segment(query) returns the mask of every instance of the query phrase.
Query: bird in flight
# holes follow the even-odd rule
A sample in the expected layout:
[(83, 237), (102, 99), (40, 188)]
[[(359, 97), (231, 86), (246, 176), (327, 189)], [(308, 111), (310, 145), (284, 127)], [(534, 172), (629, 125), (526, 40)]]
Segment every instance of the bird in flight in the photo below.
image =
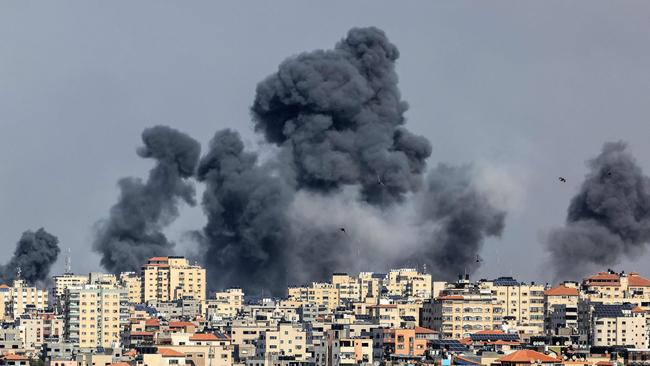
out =
[(481, 257), (478, 255), (476, 257), (476, 263), (479, 263), (483, 261)]
[(345, 233), (346, 231), (347, 230), (343, 227), (340, 227), (339, 229), (340, 231)]
[(377, 176), (378, 184), (383, 186), (384, 184), (381, 179), (379, 175)]
[(557, 178), (560, 180), (558, 181), (565, 183), (566, 182), (566, 178), (562, 177)]

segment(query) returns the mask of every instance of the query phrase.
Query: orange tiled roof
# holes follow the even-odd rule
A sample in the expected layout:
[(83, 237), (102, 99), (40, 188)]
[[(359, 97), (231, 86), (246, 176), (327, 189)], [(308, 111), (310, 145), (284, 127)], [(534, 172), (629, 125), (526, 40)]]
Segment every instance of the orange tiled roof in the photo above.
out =
[(153, 257), (148, 259), (150, 260), (148, 261), (164, 261), (168, 260), (168, 257)]
[(4, 289), (7, 288), (11, 288), (9, 286), (5, 284), (1, 284), (0, 287), (0, 288)]
[(596, 274), (588, 277), (587, 276), (586, 280), (601, 280), (614, 281), (618, 281), (620, 278), (618, 274), (605, 272), (600, 272)]
[(125, 356), (133, 357), (137, 355), (137, 351), (134, 349), (132, 349), (125, 353)]
[(515, 345), (519, 345), (522, 343), (515, 341), (505, 341), (500, 339), (492, 342), (488, 342), (489, 345), (509, 345), (513, 346)]
[(647, 279), (640, 276), (636, 274), (630, 274), (628, 281), (629, 286), (638, 287), (650, 287), (650, 280)]
[(7, 353), (2, 356), (5, 360), (16, 361), (25, 361), (29, 359), (25, 357), (11, 353)]
[(157, 319), (146, 319), (145, 322), (145, 326), (160, 326), (160, 321)]
[(108, 365), (110, 366), (132, 366), (127, 362), (115, 362), (117, 363), (112, 363)]
[(641, 313), (646, 311), (642, 308), (638, 306), (637, 306), (635, 307), (634, 307), (631, 311), (635, 313)]
[(195, 326), (195, 324), (190, 322), (184, 321), (171, 321), (173, 322), (169, 322), (169, 327), (182, 327)]
[(415, 333), (418, 334), (433, 334), (438, 333), (428, 328), (417, 326), (415, 328)]
[(155, 334), (152, 332), (141, 331), (137, 331), (135, 332), (131, 332), (130, 335), (133, 336), (152, 336)]
[(186, 355), (185, 354), (172, 349), (166, 348), (158, 348), (158, 353), (162, 355), (162, 357), (183, 357)]
[(546, 355), (542, 353), (531, 350), (520, 350), (509, 354), (503, 357), (496, 360), (497, 362), (506, 363), (532, 363), (538, 360), (544, 363), (557, 363), (559, 360), (553, 357)]
[(548, 296), (578, 296), (579, 292), (577, 288), (573, 288), (564, 286), (565, 285), (561, 285), (556, 287), (555, 287), (545, 291), (545, 295)]
[(459, 295), (448, 295), (444, 296), (440, 296), (436, 299), (441, 300), (463, 300), (464, 298), (463, 296)]
[(211, 333), (197, 333), (193, 335), (190, 338), (191, 341), (212, 341), (219, 340), (219, 339), (215, 334)]

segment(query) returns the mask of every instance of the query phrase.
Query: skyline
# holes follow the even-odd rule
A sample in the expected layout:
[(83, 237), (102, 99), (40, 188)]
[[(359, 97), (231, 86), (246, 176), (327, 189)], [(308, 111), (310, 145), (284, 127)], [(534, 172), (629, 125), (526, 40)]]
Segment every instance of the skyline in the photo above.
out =
[[(61, 248), (72, 247), (74, 272), (86, 272), (99, 265), (95, 255), (88, 253), (93, 240), (92, 227), (117, 197), (115, 183), (122, 176), (144, 176), (152, 165), (148, 161), (137, 161), (135, 151), (142, 128), (164, 124), (188, 133), (205, 146), (213, 131), (230, 126), (242, 133), (247, 147), (254, 147), (261, 137), (247, 130), (252, 124), (247, 110), (253, 102), (254, 85), (275, 69), (286, 56), (317, 48), (328, 48), (356, 24), (329, 25), (326, 34), (307, 32), (303, 40), (282, 32), (285, 38), (262, 41), (273, 55), (256, 60), (254, 67), (240, 71), (234, 66), (243, 60), (254, 61), (231, 51), (227, 62), (202, 42), (223, 33), (206, 31), (198, 40), (195, 28), (175, 37), (176, 45), (194, 39), (197, 44), (186, 45), (197, 59), (184, 59), (180, 54), (166, 63), (162, 56), (168, 54), (155, 46), (156, 35), (144, 29), (132, 29), (128, 35), (109, 32), (92, 35), (105, 42), (96, 46), (97, 56), (83, 47), (84, 34), (76, 32), (81, 24), (42, 23), (61, 27), (56, 29), (74, 42), (69, 47), (74, 56), (58, 51), (52, 65), (39, 65), (39, 49), (22, 49), (18, 39), (7, 52), (0, 78), (10, 81), (0, 86), (0, 122), (9, 124), (0, 138), (0, 203), (17, 211), (3, 210), (0, 217), (0, 237), (4, 249), (11, 250), (23, 231), (44, 228), (59, 238)], [(376, 22), (402, 51), (397, 67), (403, 99), (409, 102), (407, 127), (433, 141), (429, 170), (439, 162), (473, 163), (488, 167), (497, 185), (510, 184), (507, 197), (510, 201), (503, 239), (489, 239), (480, 254), (485, 263), (474, 277), (489, 277), (510, 264), (514, 277), (529, 280), (545, 276), (525, 263), (528, 257), (545, 257), (540, 233), (562, 225), (570, 199), (587, 171), (584, 162), (596, 155), (604, 141), (628, 140), (632, 153), (647, 173), (649, 164), (647, 146), (643, 144), (643, 116), (647, 115), (647, 55), (628, 56), (640, 50), (633, 45), (602, 41), (576, 26), (561, 47), (584, 45), (585, 49), (565, 50), (545, 65), (526, 66), (531, 69), (516, 69), (523, 52), (508, 56), (495, 51), (517, 51), (530, 36), (548, 36), (550, 41), (559, 41), (559, 34), (535, 33), (530, 28), (513, 50), (499, 44), (487, 43), (484, 64), (464, 62), (444, 52), (456, 49), (458, 55), (468, 55), (465, 47), (478, 45), (469, 33), (450, 38), (436, 38), (429, 50), (417, 49), (410, 38), (416, 30), (404, 31), (380, 22), (383, 18), (375, 14)], [(183, 232), (202, 228), (205, 222), (199, 206), (193, 209), (182, 208), (179, 220), (166, 232), (183, 248)], [(607, 15), (599, 15), (613, 22), (624, 12), (628, 28), (616, 29), (621, 39), (643, 32), (634, 27), (648, 26), (633, 22), (638, 19), (625, 10), (614, 8)], [(558, 75), (545, 86), (542, 77), (536, 78), (535, 71), (550, 71), (555, 66), (566, 72), (572, 66), (586, 69), (569, 71), (575, 80), (562, 80)], [(612, 95), (587, 83), (588, 77), (601, 76), (594, 81), (641, 89)], [(475, 16), (483, 20), (495, 14), (477, 16), (455, 6), (434, 5), (465, 20)], [(533, 115), (538, 108), (555, 106), (562, 122)], [(501, 95), (493, 95), (489, 86), (498, 87), (501, 81), (496, 75), (512, 77)], [(121, 50), (124, 53), (111, 53), (117, 49), (107, 41), (128, 39), (135, 43)], [(5, 13), (14, 27), (20, 18), (20, 5)], [(634, 263), (626, 259), (616, 268), (640, 268), (647, 254)], [(479, 65), (496, 74), (479, 76), (469, 69)], [(524, 7), (517, 9), (533, 20), (544, 23), (544, 14), (534, 16)], [(462, 29), (439, 18), (438, 26), (449, 31)], [(81, 71), (66, 68), (71, 60), (82, 60)], [(43, 40), (63, 47), (59, 37), (45, 36)], [(560, 29), (569, 25), (567, 13), (557, 20)], [(592, 51), (612, 59), (584, 59)], [(630, 118), (612, 122), (614, 113), (631, 114)], [(172, 8), (157, 9), (158, 15), (172, 16)], [(220, 112), (228, 109), (232, 122), (224, 122)], [(529, 121), (518, 127), (516, 117), (529, 116)], [(579, 121), (568, 126), (559, 126), (575, 115)], [(567, 185), (558, 185), (557, 176), (567, 176)], [(598, 111), (602, 97), (612, 104)], [(214, 26), (205, 19), (193, 27)], [(571, 91), (566, 101), (556, 92)], [(523, 24), (506, 23), (500, 31)], [(532, 120), (551, 127), (531, 127)], [(62, 255), (52, 272), (63, 267)], [(43, 35), (37, 32), (27, 34), (33, 40)], [(459, 75), (445, 72), (465, 67)], [(178, 91), (164, 77), (167, 76), (177, 83)], [(580, 128), (589, 128), (589, 136), (582, 136)], [(48, 132), (49, 123), (61, 123)], [(92, 20), (100, 14), (84, 13)], [(183, 67), (198, 62), (200, 68)], [(218, 81), (228, 77), (227, 87)], [(198, 86), (205, 89), (185, 94)], [(602, 3), (594, 5), (598, 10), (604, 7)], [(530, 104), (521, 111), (515, 107)], [(551, 61), (562, 59), (562, 66)], [(192, 72), (204, 68), (210, 72)], [(197, 14), (186, 14), (188, 20)]]

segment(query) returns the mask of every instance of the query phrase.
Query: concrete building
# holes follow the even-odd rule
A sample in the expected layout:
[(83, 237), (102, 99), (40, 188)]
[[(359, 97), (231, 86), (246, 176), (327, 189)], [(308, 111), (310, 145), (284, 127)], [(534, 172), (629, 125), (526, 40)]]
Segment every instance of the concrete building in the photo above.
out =
[(233, 288), (221, 292), (217, 292), (214, 299), (208, 299), (206, 302), (206, 317), (211, 320), (214, 319), (231, 319), (236, 317), (238, 313), (243, 310), (244, 300), (244, 294), (241, 288)]
[(636, 305), (628, 303), (620, 305), (616, 305), (599, 303), (586, 302), (580, 305), (587, 308), (591, 316), (583, 316), (581, 319), (583, 329), (589, 329), (589, 338), (591, 346), (628, 346), (638, 349), (645, 349), (649, 346), (646, 313), (643, 309)]
[(120, 287), (124, 287), (127, 291), (128, 297), (128, 302), (133, 304), (137, 304), (141, 302), (142, 294), (142, 279), (139, 275), (134, 272), (122, 272), (119, 276), (118, 282)]
[(577, 334), (578, 324), (578, 305), (580, 294), (579, 290), (575, 284), (562, 284), (562, 285), (546, 290), (544, 294), (545, 298), (545, 329), (547, 333), (554, 334), (562, 334), (566, 335), (573, 334)]
[(385, 286), (387, 290), (387, 294), (391, 296), (404, 297), (414, 297), (422, 299), (431, 299), (433, 291), (432, 286), (432, 278), (430, 274), (419, 273), (416, 269), (410, 268), (403, 268), (390, 270), (385, 279)]
[(479, 287), (489, 290), (504, 311), (503, 316), (514, 320), (515, 326), (524, 329), (528, 329), (529, 333), (543, 334), (544, 330), (544, 296), (545, 286), (537, 284), (529, 284), (521, 283), (510, 277), (501, 277), (491, 281), (480, 281)]
[(307, 334), (301, 325), (289, 323), (279, 323), (276, 330), (267, 331), (263, 333), (257, 347), (257, 356), (265, 357), (269, 355), (288, 356), (292, 357), (295, 361), (307, 361), (309, 356), (307, 353)]
[(16, 319), (30, 310), (43, 311), (47, 309), (48, 305), (48, 291), (29, 286), (21, 279), (16, 279), (13, 283), (13, 287), (4, 287), (0, 288), (0, 300), (4, 308), (5, 319)]
[(206, 297), (206, 282), (205, 284), (206, 273), (205, 269), (197, 265), (190, 265), (187, 259), (183, 257), (171, 256), (169, 257), (158, 257), (150, 258), (146, 264), (142, 268), (142, 278), (143, 282), (142, 295), (142, 303), (152, 300), (168, 301), (181, 299), (186, 297), (204, 301)]
[(120, 343), (120, 334), (122, 327), (128, 323), (128, 295), (126, 290), (117, 288), (110, 289), (99, 285), (84, 285), (84, 286), (68, 288), (65, 295), (67, 311), (65, 321), (65, 335), (68, 340), (81, 348), (95, 348), (99, 347), (110, 348)]
[(624, 272), (619, 273), (609, 270), (588, 277), (583, 280), (582, 286), (584, 297), (593, 302), (598, 302), (606, 304), (621, 304), (625, 302), (635, 304), (646, 309), (650, 309), (650, 280), (640, 276), (638, 273), (632, 272), (628, 274)]

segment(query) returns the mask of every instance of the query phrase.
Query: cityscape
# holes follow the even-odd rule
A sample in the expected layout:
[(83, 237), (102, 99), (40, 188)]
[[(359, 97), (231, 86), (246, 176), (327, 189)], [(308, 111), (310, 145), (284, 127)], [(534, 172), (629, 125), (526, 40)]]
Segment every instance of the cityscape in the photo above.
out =
[(622, 366), (650, 365), (650, 143), (650, 47), (650, 2), (631, 0), (521, 0), (303, 1), (35, 1), (0, 2), (0, 336), (0, 366), (390, 366), (513, 365)]
[(33, 287), (18, 276), (10, 285), (0, 285), (0, 313), (3, 317), (3, 326), (0, 330), (0, 349), (9, 351), (0, 358), (4, 365), (28, 365), (38, 360), (49, 366), (88, 365), (237, 365), (256, 366), (425, 364), (440, 365), (510, 365), (514, 364), (571, 365), (598, 365), (635, 364), (650, 357), (650, 280), (635, 272), (604, 271), (585, 277), (580, 283), (568, 281), (553, 285), (520, 282), (511, 277), (474, 280), (467, 275), (459, 275), (456, 281), (439, 281), (429, 273), (410, 268), (393, 269), (386, 273), (361, 272), (357, 274), (333, 273), (328, 281), (288, 287), (285, 296), (252, 299), (239, 287), (209, 293), (205, 269), (179, 256), (149, 258), (139, 272), (72, 274), (52, 275), (50, 288)]

